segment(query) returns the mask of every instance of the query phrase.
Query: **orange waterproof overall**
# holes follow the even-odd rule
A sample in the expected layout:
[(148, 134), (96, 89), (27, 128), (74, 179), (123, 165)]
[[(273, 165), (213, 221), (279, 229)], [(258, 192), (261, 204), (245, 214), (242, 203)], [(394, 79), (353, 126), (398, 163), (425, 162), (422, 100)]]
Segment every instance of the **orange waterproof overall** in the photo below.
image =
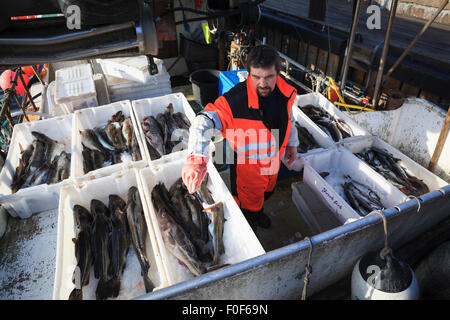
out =
[(253, 88), (250, 77), (245, 81), (238, 84), (214, 102), (207, 105), (204, 110), (217, 113), (222, 125), (221, 133), (235, 151), (234, 162), (230, 167), (231, 192), (239, 206), (243, 209), (255, 212), (262, 210), (265, 198), (269, 194), (274, 190), (280, 165), (281, 157), (287, 145), (291, 128), (291, 108), (296, 95), (296, 90), (278, 75), (274, 92), (277, 96), (277, 102), (280, 112), (280, 130), (269, 130), (263, 120), (262, 111), (259, 107), (257, 92)]

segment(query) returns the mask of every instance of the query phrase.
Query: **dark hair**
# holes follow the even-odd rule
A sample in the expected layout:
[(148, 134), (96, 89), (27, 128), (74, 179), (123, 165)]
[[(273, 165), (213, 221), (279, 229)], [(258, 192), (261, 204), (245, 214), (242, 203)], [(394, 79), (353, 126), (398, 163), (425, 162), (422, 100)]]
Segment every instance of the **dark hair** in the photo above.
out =
[(277, 51), (273, 47), (266, 45), (258, 45), (253, 48), (250, 52), (247, 59), (246, 64), (246, 68), (249, 73), (250, 71), (250, 67), (261, 68), (269, 68), (274, 65), (278, 74), (281, 68), (281, 63), (280, 58)]

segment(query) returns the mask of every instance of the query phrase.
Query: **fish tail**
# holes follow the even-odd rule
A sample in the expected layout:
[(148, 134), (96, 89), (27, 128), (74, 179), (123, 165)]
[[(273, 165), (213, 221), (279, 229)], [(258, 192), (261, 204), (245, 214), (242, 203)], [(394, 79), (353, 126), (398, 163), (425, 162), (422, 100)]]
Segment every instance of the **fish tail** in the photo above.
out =
[(99, 300), (103, 300), (109, 297), (111, 297), (113, 296), (112, 289), (110, 281), (105, 280), (103, 276), (99, 281), (96, 290), (96, 299)]
[(155, 287), (155, 286), (148, 276), (147, 274), (142, 274), (144, 282), (144, 286), (145, 286), (146, 293), (152, 292)]
[(83, 300), (82, 291), (82, 289), (78, 289), (77, 288), (73, 289), (69, 296), (68, 300)]
[(116, 276), (117, 277), (114, 277), (107, 282), (108, 290), (112, 295), (112, 297), (116, 297), (119, 295), (120, 289), (120, 278)]

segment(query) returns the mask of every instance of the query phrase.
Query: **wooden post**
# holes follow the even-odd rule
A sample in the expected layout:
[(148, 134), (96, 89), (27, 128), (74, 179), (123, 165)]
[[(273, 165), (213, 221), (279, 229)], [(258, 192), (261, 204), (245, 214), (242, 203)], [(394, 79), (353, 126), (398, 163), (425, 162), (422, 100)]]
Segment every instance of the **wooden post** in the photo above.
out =
[(450, 107), (447, 112), (447, 114), (439, 136), (432, 158), (428, 167), (428, 170), (434, 172), (435, 168), (440, 156), (442, 151), (449, 132), (450, 126)]

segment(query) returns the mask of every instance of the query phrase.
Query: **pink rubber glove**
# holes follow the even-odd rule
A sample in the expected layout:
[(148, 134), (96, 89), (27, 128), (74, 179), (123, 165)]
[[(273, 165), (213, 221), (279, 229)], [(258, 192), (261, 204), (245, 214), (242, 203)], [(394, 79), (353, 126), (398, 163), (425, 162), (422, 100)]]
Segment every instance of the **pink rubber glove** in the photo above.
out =
[(286, 165), (289, 167), (296, 158), (297, 154), (297, 147), (293, 146), (287, 146), (285, 152), (284, 159), (285, 157)]
[(205, 157), (193, 155), (189, 155), (185, 164), (182, 169), (182, 178), (190, 194), (194, 193), (198, 188), (203, 180), (206, 174), (207, 170), (207, 163), (209, 159), (208, 157)]

